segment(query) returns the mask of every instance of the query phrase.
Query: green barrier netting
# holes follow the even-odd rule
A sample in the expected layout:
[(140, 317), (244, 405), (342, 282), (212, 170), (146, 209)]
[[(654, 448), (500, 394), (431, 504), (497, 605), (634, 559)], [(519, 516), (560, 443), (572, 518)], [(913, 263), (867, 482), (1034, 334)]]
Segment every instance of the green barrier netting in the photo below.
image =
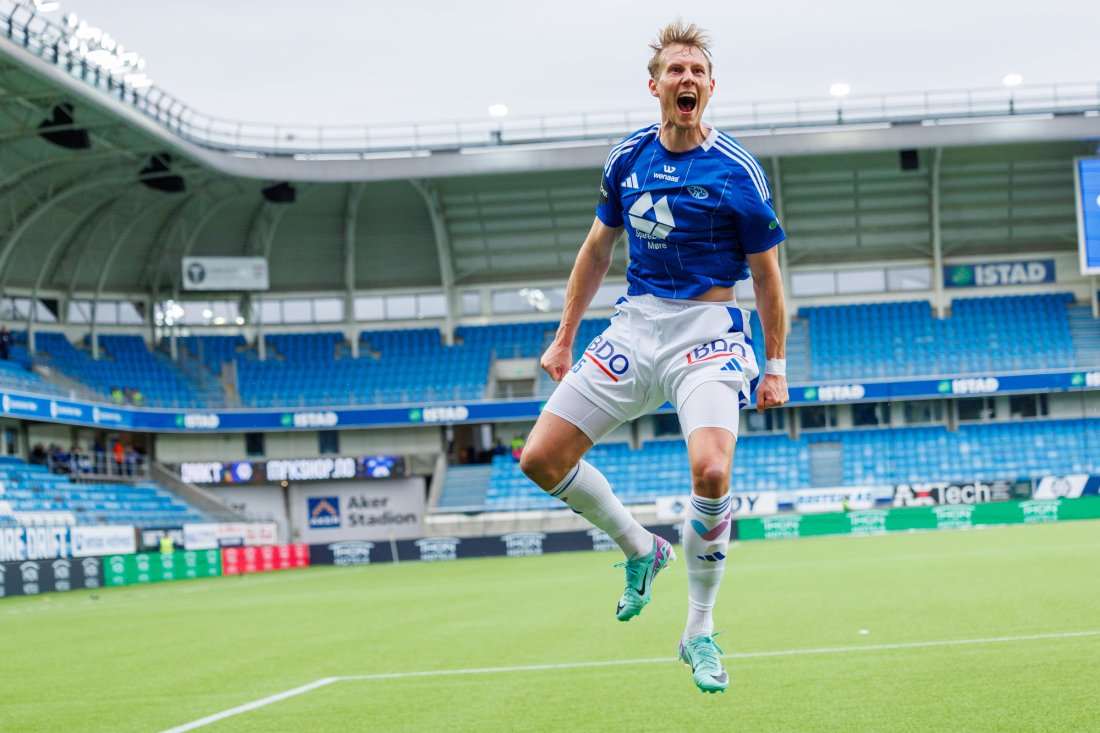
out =
[(1006, 502), (865, 510), (845, 513), (810, 514), (793, 514), (738, 520), (738, 537), (743, 540), (788, 538), (844, 534), (862, 535), (914, 530), (961, 529), (980, 526), (1035, 523), (1100, 518), (1100, 497), (1083, 497), (1072, 499), (1031, 500)]

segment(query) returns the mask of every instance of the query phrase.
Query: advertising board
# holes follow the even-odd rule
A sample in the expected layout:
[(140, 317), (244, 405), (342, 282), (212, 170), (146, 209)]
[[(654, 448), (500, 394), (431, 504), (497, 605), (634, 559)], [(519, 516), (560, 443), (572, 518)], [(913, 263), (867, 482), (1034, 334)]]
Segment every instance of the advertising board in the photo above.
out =
[(1100, 497), (1085, 497), (1076, 499), (1057, 498), (972, 504), (941, 505), (816, 514), (789, 514), (772, 517), (739, 519), (737, 523), (739, 537), (744, 540), (767, 539), (781, 539), (827, 535), (866, 534), (920, 530), (971, 529), (975, 527), (1008, 524), (1024, 524), (1083, 519), (1100, 518)]
[(345, 482), (317, 482), (291, 485), (288, 490), (293, 537), (310, 544), (327, 544), (331, 542), (347, 540), (375, 541), (395, 539), (412, 539), (420, 536), (425, 509), (425, 483), (422, 477)]
[(22, 595), (36, 595), (41, 593), (100, 588), (103, 583), (102, 559), (97, 557), (32, 560), (0, 563), (0, 597)]
[[(344, 541), (309, 545), (310, 565), (363, 565), (394, 562), (394, 547), (399, 561), (445, 562), (467, 558), (500, 556), (515, 557), (537, 556), (548, 553), (570, 551), (619, 551), (618, 546), (602, 530), (591, 529), (580, 531), (558, 532), (515, 532), (506, 534), (480, 537), (434, 537), (390, 542)], [(678, 542), (681, 523), (656, 525), (647, 528), (673, 542)], [(737, 539), (735, 525), (730, 539)]]

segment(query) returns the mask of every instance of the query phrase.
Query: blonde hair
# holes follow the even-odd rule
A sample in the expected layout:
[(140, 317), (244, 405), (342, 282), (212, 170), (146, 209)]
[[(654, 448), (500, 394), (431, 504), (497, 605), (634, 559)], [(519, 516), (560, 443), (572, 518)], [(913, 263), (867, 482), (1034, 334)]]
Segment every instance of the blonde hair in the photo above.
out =
[(658, 78), (664, 59), (664, 52), (670, 47), (676, 45), (696, 48), (702, 51), (707, 58), (708, 66), (708, 73), (712, 73), (712, 63), (710, 51), (711, 40), (706, 31), (693, 23), (686, 25), (682, 19), (678, 18), (661, 30), (656, 38), (649, 46), (655, 52), (648, 65), (648, 70), (652, 79)]

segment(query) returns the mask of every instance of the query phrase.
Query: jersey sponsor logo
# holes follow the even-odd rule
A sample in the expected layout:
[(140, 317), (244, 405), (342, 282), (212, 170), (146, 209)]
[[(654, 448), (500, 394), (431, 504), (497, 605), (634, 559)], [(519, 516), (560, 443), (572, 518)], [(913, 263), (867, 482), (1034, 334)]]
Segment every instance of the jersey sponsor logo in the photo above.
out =
[(676, 167), (665, 164), (663, 167), (664, 172), (670, 174), (675, 172), (676, 171)]
[(616, 383), (629, 370), (630, 366), (629, 358), (618, 350), (609, 340), (600, 335), (585, 349), (585, 356), (574, 366), (572, 371), (576, 372), (589, 360), (599, 368)]
[[(668, 197), (664, 196), (654, 202), (649, 192), (643, 192), (629, 210), (629, 219), (639, 238), (646, 239), (654, 238), (664, 240), (676, 225), (669, 206)], [(655, 221), (645, 217), (652, 210)]]
[(730, 360), (734, 359), (747, 363), (747, 351), (744, 345), (735, 341), (718, 338), (692, 348), (685, 356), (689, 365), (693, 365), (701, 362), (722, 359)]
[(686, 189), (693, 198), (701, 200), (709, 198), (709, 194), (706, 189), (701, 186), (693, 185), (685, 187)]
[(622, 182), (621, 187), (625, 189), (638, 189), (639, 187), (638, 181), (636, 173), (632, 172), (629, 177), (628, 177)]
[(677, 183), (680, 181), (680, 176), (676, 176), (661, 172), (655, 172), (653, 175), (654, 178), (670, 182)]

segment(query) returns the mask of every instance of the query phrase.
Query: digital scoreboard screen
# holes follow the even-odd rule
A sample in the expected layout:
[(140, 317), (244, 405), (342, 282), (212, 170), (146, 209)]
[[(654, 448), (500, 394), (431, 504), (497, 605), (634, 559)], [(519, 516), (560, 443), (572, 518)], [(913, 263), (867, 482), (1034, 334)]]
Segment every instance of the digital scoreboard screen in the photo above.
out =
[(1100, 275), (1100, 158), (1087, 158), (1075, 160), (1075, 188), (1077, 195), (1077, 207), (1079, 242), (1082, 275)]

